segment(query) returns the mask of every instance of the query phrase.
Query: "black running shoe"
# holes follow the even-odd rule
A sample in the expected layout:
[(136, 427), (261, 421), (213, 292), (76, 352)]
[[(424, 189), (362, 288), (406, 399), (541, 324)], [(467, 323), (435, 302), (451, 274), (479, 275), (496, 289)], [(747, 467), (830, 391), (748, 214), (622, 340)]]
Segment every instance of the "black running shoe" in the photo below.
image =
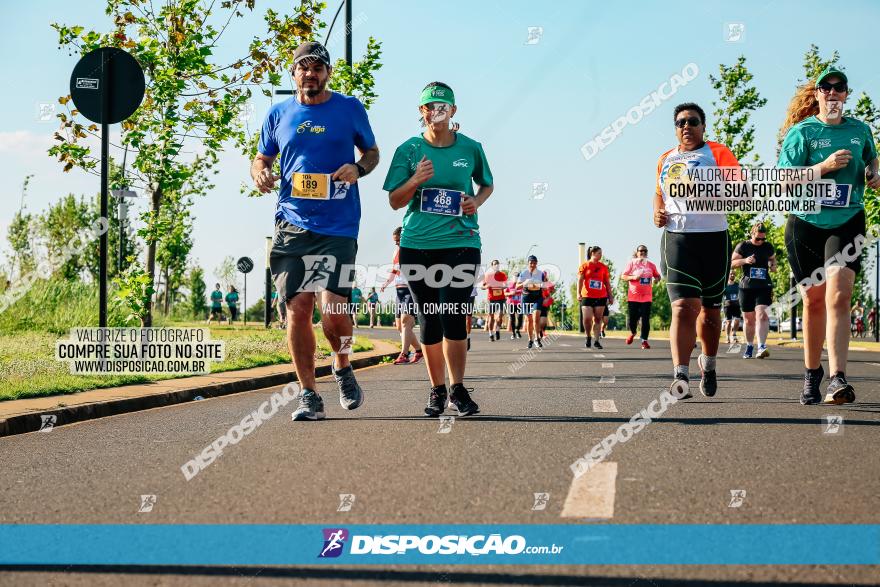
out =
[(839, 405), (846, 403), (851, 403), (855, 401), (855, 395), (853, 387), (846, 380), (843, 372), (839, 372), (832, 376), (831, 381), (826, 391), (826, 397), (823, 403)]
[(452, 385), (448, 400), (449, 405), (454, 406), (457, 410), (460, 416), (468, 416), (479, 412), (479, 407), (471, 398), (468, 390), (462, 383)]
[(803, 389), (800, 398), (801, 405), (813, 405), (821, 403), (822, 399), (822, 395), (820, 389), (820, 385), (824, 377), (824, 370), (821, 363), (817, 369), (805, 369)]
[(540, 337), (536, 340), (538, 348), (543, 348), (543, 345)]
[(591, 337), (587, 337), (586, 340), (585, 347), (589, 349), (592, 345), (592, 341)]
[(528, 341), (527, 348), (529, 349), (533, 348), (533, 341), (531, 339)]
[(520, 330), (518, 329), (516, 332), (516, 336), (521, 339), (522, 338), (522, 334)]
[(603, 348), (603, 347), (598, 339), (594, 342), (593, 347), (596, 349), (602, 350)]
[(701, 393), (707, 397), (712, 397), (716, 394), (717, 388), (717, 379), (716, 370), (705, 370), (703, 364), (705, 355), (700, 354), (697, 361), (700, 368), (702, 377), (699, 386)]
[(429, 400), (424, 411), (427, 416), (438, 416), (443, 413), (447, 400), (448, 393), (445, 385), (441, 385), (431, 389)]

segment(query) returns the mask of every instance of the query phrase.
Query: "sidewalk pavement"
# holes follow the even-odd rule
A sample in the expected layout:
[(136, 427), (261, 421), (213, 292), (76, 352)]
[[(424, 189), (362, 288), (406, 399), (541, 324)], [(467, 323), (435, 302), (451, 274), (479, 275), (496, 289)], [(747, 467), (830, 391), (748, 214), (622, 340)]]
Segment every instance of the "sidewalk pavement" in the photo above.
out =
[[(0, 402), (0, 437), (37, 431), (80, 421), (187, 402), (197, 397), (208, 398), (284, 384), (297, 380), (292, 364), (281, 364), (198, 376), (188, 377), (88, 391), (72, 394), (50, 396)], [(385, 359), (394, 359), (399, 353), (399, 347), (389, 341), (373, 339), (374, 350), (351, 355), (352, 366), (357, 369), (381, 363)], [(316, 362), (316, 377), (331, 375), (331, 357)], [(54, 421), (45, 417), (55, 416)], [(52, 422), (44, 426), (43, 421)]]

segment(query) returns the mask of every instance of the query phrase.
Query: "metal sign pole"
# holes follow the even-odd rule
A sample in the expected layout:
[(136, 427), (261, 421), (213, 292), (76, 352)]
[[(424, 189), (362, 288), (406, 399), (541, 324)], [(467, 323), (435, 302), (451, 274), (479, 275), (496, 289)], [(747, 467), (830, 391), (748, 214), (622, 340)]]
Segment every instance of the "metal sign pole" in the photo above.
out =
[[(107, 219), (108, 212), (108, 181), (109, 147), (110, 91), (110, 70), (107, 53), (101, 53), (101, 110), (102, 114), (101, 131), (101, 183), (100, 206), (100, 217), (109, 223)], [(99, 245), (99, 326), (103, 328), (107, 326), (107, 267), (108, 245), (107, 231), (103, 231), (100, 236)]]

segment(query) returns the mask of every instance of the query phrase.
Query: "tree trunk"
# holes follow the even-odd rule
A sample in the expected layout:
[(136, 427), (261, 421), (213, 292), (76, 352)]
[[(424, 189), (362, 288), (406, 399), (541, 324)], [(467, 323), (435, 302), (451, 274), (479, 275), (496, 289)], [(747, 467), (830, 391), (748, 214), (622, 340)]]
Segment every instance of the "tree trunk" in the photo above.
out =
[[(155, 287), (156, 261), (156, 250), (157, 242), (154, 240), (148, 243), (147, 256), (147, 272), (150, 279), (150, 283)], [(152, 219), (158, 218), (162, 194), (161, 185), (155, 185), (152, 191)], [(152, 296), (146, 302), (144, 310), (144, 327), (152, 327)]]
[(165, 290), (164, 297), (164, 310), (163, 312), (166, 317), (168, 316), (170, 305), (170, 293), (169, 276), (169, 272), (168, 267), (164, 267), (164, 272)]

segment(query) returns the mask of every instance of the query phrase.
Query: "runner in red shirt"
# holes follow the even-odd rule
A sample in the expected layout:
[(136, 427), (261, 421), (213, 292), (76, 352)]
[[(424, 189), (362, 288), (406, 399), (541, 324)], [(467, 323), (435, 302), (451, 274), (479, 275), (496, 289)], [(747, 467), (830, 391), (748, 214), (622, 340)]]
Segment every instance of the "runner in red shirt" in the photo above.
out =
[[(613, 293), (610, 283), (610, 273), (607, 266), (601, 262), (602, 252), (601, 247), (595, 246), (588, 249), (587, 261), (582, 264), (578, 271), (578, 299), (582, 307), (583, 321), (586, 336), (586, 347), (603, 348), (599, 340), (602, 321), (606, 306), (613, 304)], [(591, 346), (592, 334), (595, 334), (596, 340)]]
[(500, 340), (500, 331), (503, 325), (503, 320), (505, 296), (505, 288), (507, 280), (507, 274), (500, 270), (500, 262), (497, 260), (492, 260), (489, 271), (484, 275), (481, 285), (481, 289), (487, 290), (488, 304), (488, 329), (490, 333), (490, 341), (495, 341)]

